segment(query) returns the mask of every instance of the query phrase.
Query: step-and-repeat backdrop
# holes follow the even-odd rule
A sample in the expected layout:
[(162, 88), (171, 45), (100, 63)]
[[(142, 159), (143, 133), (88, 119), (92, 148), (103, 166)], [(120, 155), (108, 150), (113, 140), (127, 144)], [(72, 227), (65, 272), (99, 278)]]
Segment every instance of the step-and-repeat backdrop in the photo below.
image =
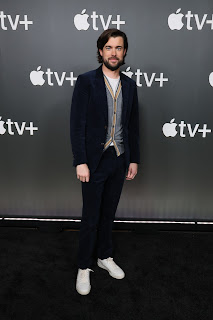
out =
[(125, 63), (120, 70), (137, 82), (140, 112), (141, 160), (136, 178), (132, 181), (125, 181), (121, 198), (115, 218), (175, 220), (213, 220), (212, 200), (213, 184), (213, 36), (213, 6), (210, 1), (154, 0), (79, 1), (69, 0), (24, 0), (10, 1), (0, 0), (0, 197), (0, 216), (57, 217), (80, 217), (82, 208), (81, 182), (77, 179), (72, 156), (70, 138), (70, 110), (73, 91), (78, 75), (98, 67), (96, 56), (98, 36), (106, 29), (114, 27), (123, 31), (128, 35), (129, 47)]

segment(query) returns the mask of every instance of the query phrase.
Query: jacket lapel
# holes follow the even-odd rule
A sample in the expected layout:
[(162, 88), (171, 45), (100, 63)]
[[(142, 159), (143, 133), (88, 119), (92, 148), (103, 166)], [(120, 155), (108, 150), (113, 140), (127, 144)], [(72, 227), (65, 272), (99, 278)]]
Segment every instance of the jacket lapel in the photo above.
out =
[(101, 101), (101, 106), (103, 109), (103, 113), (105, 120), (106, 124), (108, 121), (108, 107), (106, 91), (105, 85), (104, 78), (102, 70), (102, 65), (97, 69), (96, 70), (96, 77), (95, 82), (96, 80), (95, 86), (96, 90), (97, 102)]
[(120, 74), (120, 76), (122, 88), (123, 105), (122, 114), (122, 122), (123, 126), (125, 124), (127, 109), (128, 105), (129, 89), (129, 81), (127, 81), (127, 77), (126, 79), (124, 75), (121, 71)]
[[(102, 64), (100, 67), (96, 69), (96, 84), (95, 82), (96, 91), (97, 101), (102, 101), (101, 105), (103, 108), (103, 113), (106, 123), (108, 122), (108, 106), (106, 90), (105, 86), (104, 77), (102, 69)], [(122, 114), (122, 124), (124, 125), (126, 117), (128, 103), (129, 89), (129, 82), (125, 77), (122, 72), (120, 72), (120, 76), (122, 88), (123, 105)]]

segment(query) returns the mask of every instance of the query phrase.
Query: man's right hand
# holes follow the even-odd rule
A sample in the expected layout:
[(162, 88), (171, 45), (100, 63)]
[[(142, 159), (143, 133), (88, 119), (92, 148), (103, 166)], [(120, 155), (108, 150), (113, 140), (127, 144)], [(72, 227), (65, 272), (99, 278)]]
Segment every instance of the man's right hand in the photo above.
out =
[(87, 164), (79, 164), (81, 165), (77, 165), (76, 168), (77, 179), (78, 179), (83, 182), (89, 182), (90, 175), (90, 171)]

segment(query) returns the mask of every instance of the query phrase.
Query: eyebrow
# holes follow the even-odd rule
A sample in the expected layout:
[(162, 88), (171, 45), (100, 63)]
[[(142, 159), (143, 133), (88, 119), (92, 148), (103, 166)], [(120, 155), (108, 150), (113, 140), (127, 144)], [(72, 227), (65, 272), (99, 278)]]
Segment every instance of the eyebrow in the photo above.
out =
[[(107, 45), (104, 47), (111, 47), (113, 46)], [(122, 46), (116, 46), (116, 48), (121, 47), (122, 49)]]

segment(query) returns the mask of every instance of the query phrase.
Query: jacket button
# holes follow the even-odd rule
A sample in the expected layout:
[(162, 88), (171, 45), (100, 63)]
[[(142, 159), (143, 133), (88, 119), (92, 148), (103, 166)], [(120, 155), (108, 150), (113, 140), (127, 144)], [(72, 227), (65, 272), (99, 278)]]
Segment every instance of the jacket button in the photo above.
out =
[(105, 124), (104, 128), (107, 129), (107, 126)]
[(104, 143), (101, 143), (101, 145), (104, 145)]

